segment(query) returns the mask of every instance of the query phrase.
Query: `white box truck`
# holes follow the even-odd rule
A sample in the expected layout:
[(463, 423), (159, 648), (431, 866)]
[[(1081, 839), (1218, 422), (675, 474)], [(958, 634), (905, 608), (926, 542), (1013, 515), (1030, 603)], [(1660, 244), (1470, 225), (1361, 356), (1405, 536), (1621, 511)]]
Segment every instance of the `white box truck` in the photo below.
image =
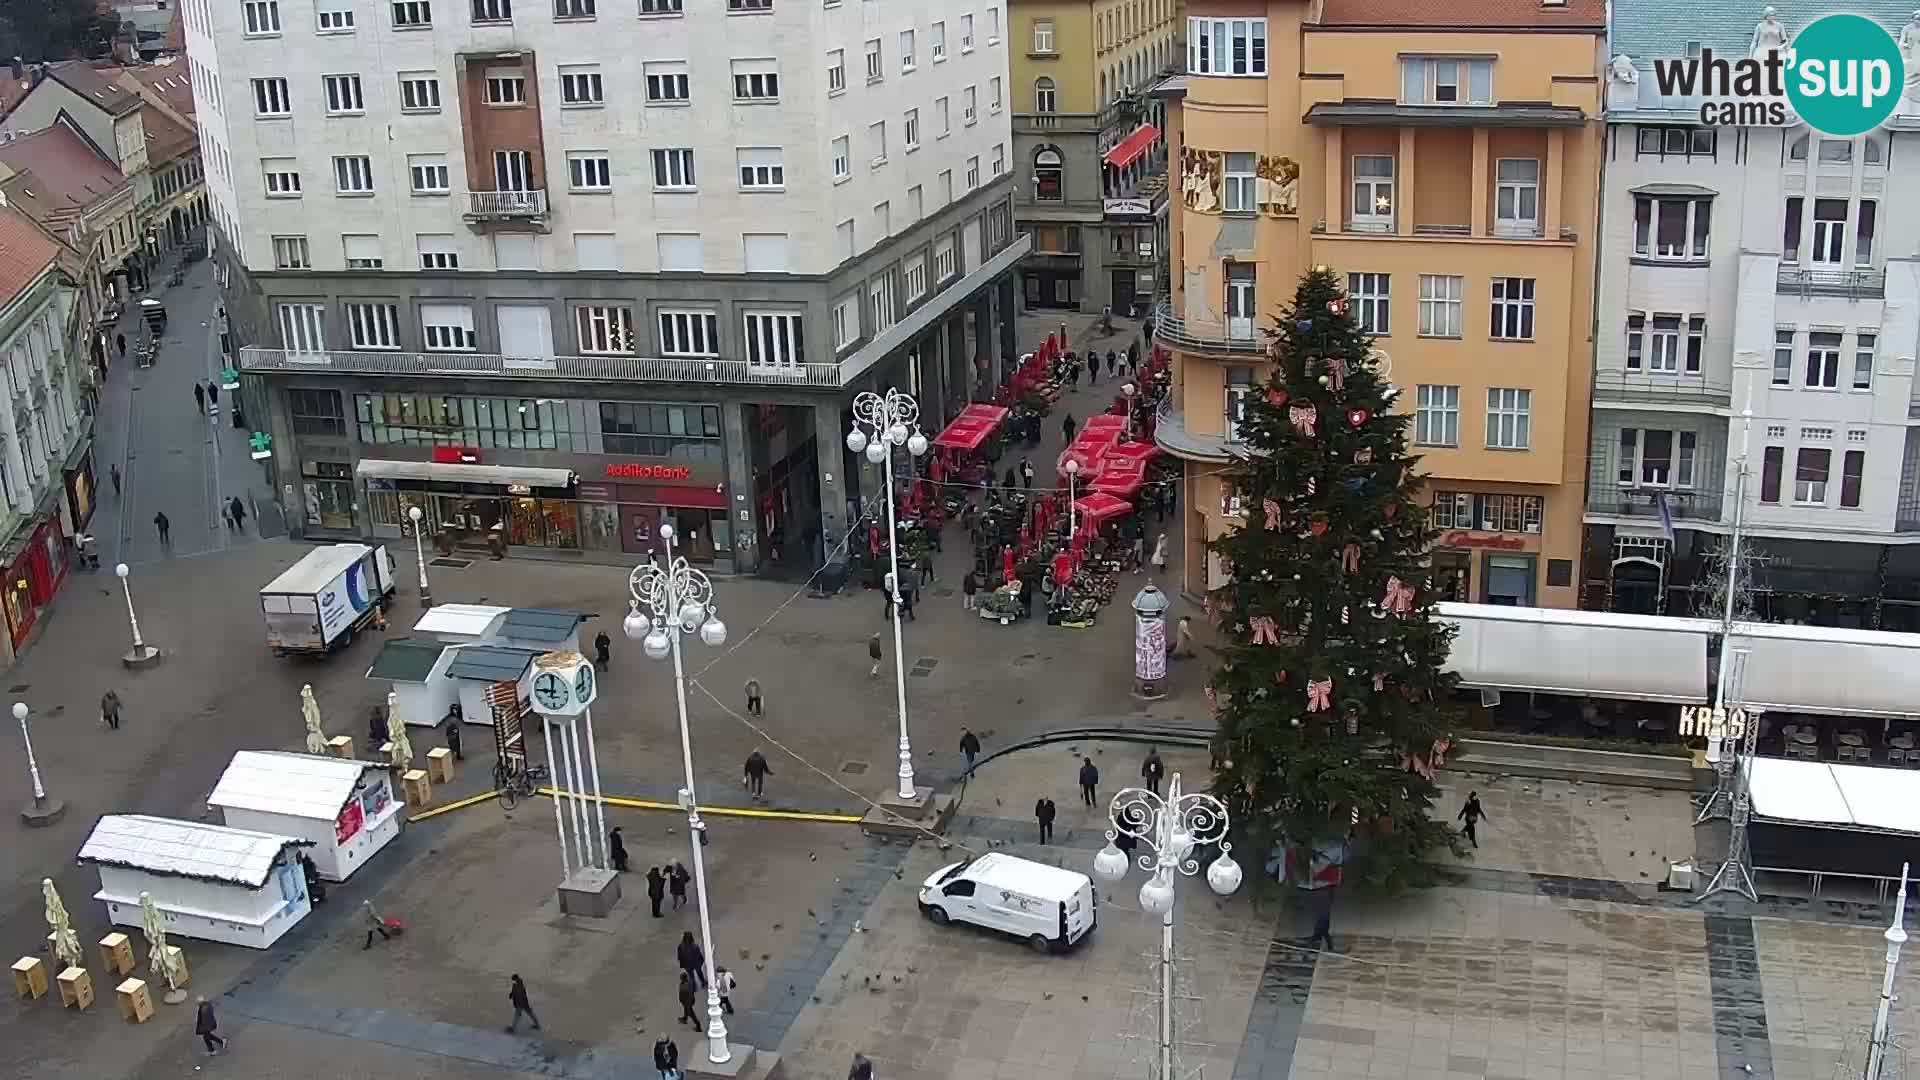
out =
[(277, 657), (295, 653), (324, 655), (350, 642), (354, 633), (372, 621), (389, 603), (395, 589), (394, 564), (385, 546), (343, 543), (317, 547), (260, 590), (261, 607), (266, 626), (267, 645)]

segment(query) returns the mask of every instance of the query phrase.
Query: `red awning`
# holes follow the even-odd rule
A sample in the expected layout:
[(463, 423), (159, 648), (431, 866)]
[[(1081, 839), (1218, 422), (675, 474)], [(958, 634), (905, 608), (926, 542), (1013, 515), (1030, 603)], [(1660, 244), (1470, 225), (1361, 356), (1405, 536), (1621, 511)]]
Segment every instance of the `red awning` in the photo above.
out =
[(1143, 464), (1154, 460), (1161, 452), (1155, 443), (1137, 441), (1121, 442), (1110, 448), (1105, 455), (1105, 461), (1116, 462), (1124, 460), (1137, 461)]
[(1104, 159), (1108, 165), (1118, 168), (1127, 166), (1146, 153), (1159, 137), (1160, 131), (1153, 125), (1147, 122), (1107, 152)]
[(1117, 433), (1125, 429), (1125, 417), (1107, 413), (1102, 413), (1089, 418), (1082, 429), (1082, 436), (1098, 431), (1109, 431)]
[(934, 446), (969, 451), (979, 448), (992, 434), (1008, 412), (1007, 408), (977, 403), (966, 407), (933, 442)]
[(1107, 494), (1094, 494), (1079, 499), (1075, 505), (1078, 510), (1082, 526), (1095, 525), (1106, 520), (1124, 515), (1133, 511), (1134, 507), (1124, 500)]
[(1103, 463), (1100, 478), (1089, 487), (1092, 492), (1127, 498), (1137, 493), (1145, 483), (1144, 463), (1133, 459), (1114, 459), (1110, 457)]
[(1063, 453), (1057, 463), (1057, 472), (1062, 478), (1066, 476), (1065, 466), (1068, 460), (1078, 461), (1080, 469), (1079, 479), (1083, 482), (1091, 481), (1099, 473), (1104, 456), (1117, 441), (1120, 434), (1119, 427), (1096, 426), (1090, 421), (1087, 427), (1083, 428), (1072, 444)]

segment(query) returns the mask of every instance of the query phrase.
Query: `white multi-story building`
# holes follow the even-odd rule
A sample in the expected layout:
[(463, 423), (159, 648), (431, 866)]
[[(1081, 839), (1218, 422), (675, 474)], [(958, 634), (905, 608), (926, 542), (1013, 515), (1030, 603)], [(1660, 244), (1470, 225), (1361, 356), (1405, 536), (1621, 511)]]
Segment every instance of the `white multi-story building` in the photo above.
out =
[[(408, 505), (424, 505), (436, 531), (471, 540), (505, 528), (512, 546), (643, 552), (659, 520), (687, 524), (703, 557), (744, 569), (775, 553), (801, 560), (843, 529), (854, 478), (872, 471), (843, 458), (844, 406), (854, 391), (895, 386), (917, 392), (931, 427), (995, 385), (1014, 348), (1012, 287), (1011, 132), (1004, 2), (880, 4), (877, 0), (381, 0), (188, 0), (186, 24), (208, 176), (230, 282), (228, 310), (246, 369), (268, 375), (248, 404), (263, 412), (295, 532), (381, 536), (400, 531)], [(439, 492), (450, 447), (463, 465), (500, 466), (495, 484), (468, 470), (460, 496)], [(570, 470), (572, 480), (525, 483), (524, 467)]]
[[(1852, 140), (1825, 137), (1803, 126), (1712, 128), (1698, 124), (1698, 100), (1661, 97), (1651, 61), (1699, 55), (1748, 56), (1763, 12), (1674, 14), (1651, 0), (1619, 0), (1613, 10), (1591, 446), (1587, 507), (1587, 605), (1618, 610), (1691, 614), (1712, 589), (1710, 556), (1733, 521), (1737, 462), (1746, 446), (1745, 526), (1757, 554), (1756, 579), (1763, 615), (1779, 620), (1920, 630), (1920, 423), (1913, 364), (1920, 331), (1920, 216), (1904, 193), (1920, 189), (1920, 106), (1905, 100), (1889, 126)], [(1910, 11), (1882, 1), (1866, 11), (1898, 34)], [(1792, 33), (1796, 14), (1779, 16)]]

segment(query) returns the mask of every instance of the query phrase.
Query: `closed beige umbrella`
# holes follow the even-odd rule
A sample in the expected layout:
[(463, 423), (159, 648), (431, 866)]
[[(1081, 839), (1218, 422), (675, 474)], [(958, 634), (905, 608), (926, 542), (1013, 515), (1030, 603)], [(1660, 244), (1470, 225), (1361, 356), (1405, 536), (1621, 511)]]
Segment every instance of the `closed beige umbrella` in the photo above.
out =
[(301, 709), (306, 728), (306, 737), (305, 744), (308, 752), (314, 754), (325, 754), (327, 747), (327, 741), (322, 729), (320, 711), (311, 686), (303, 685), (301, 692)]
[(413, 753), (408, 737), (406, 725), (397, 708), (397, 694), (390, 692), (387, 698), (387, 712), (388, 738), (391, 745), (391, 763), (394, 768), (405, 769), (409, 767)]
[(80, 966), (82, 959), (81, 948), (68, 913), (53, 881), (49, 878), (43, 880), (43, 892), (46, 918), (51, 930), (53, 949), (57, 957), (70, 967)]
[(170, 988), (162, 1000), (175, 1005), (185, 1000), (186, 994), (179, 986), (180, 970), (169, 948), (160, 913), (149, 892), (143, 891), (139, 896), (143, 931), (149, 943), (149, 970), (164, 978)]

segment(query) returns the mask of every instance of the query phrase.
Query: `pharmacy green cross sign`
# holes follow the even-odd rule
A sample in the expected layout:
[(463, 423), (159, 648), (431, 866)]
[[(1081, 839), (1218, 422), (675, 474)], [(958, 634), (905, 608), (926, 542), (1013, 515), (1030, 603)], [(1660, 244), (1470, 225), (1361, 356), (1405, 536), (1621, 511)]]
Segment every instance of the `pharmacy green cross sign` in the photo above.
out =
[(249, 437), (252, 459), (257, 461), (272, 458), (271, 445), (271, 436), (264, 432), (255, 431)]
[(238, 369), (230, 366), (223, 368), (220, 373), (220, 384), (222, 389), (231, 391), (238, 389), (240, 376)]

